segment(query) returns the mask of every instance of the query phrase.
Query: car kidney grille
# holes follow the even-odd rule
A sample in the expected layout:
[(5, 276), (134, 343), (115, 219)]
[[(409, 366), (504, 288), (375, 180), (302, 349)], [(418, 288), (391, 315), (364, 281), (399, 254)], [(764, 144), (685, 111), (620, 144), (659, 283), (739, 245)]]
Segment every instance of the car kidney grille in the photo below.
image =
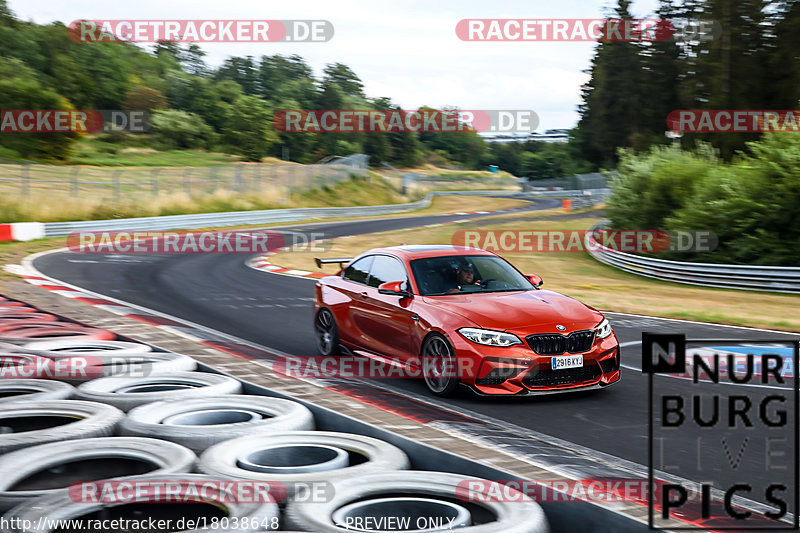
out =
[(526, 374), (522, 381), (523, 385), (530, 388), (541, 387), (549, 387), (562, 385), (575, 384), (595, 380), (601, 376), (600, 368), (594, 363), (585, 367), (555, 370), (545, 367), (539, 369), (535, 369)]
[(566, 352), (571, 353), (582, 353), (590, 350), (594, 339), (595, 330), (585, 330), (571, 333), (567, 336), (559, 334), (536, 334), (527, 336), (526, 340), (531, 349), (536, 353), (540, 355), (559, 355)]

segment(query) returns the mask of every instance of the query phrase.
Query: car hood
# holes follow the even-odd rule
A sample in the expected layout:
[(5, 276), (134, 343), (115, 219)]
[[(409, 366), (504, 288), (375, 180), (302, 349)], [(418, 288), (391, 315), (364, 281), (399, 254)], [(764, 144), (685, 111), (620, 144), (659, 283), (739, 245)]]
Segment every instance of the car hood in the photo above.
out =
[(564, 325), (567, 332), (594, 327), (602, 318), (601, 314), (576, 300), (558, 293), (544, 290), (531, 291), (459, 294), (427, 297), (425, 301), (437, 307), (459, 314), (482, 328), (505, 331), (518, 331), (524, 333), (531, 333), (543, 330), (554, 330), (556, 324)]

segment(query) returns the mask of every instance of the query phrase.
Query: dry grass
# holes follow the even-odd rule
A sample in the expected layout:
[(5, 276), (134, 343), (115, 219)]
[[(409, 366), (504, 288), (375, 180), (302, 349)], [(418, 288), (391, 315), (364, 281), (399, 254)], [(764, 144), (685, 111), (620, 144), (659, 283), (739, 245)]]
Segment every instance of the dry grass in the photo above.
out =
[[(390, 218), (402, 216), (407, 216), (445, 214), (461, 210), (472, 211), (506, 209), (527, 203), (519, 200), (477, 197), (471, 196), (447, 196), (445, 197), (435, 197), (429, 207), (420, 210), (377, 218)], [(66, 246), (66, 241), (63, 237), (62, 238), (44, 239), (31, 242), (0, 242), (0, 266), (10, 264), (18, 264), (26, 255)], [(228, 229), (262, 228), (276, 226), (286, 226), (287, 222), (279, 222), (271, 224), (264, 224), (224, 227)], [(343, 217), (339, 218), (324, 219), (325, 223), (339, 221), (356, 220), (375, 217)], [(15, 277), (0, 268), (0, 290), (2, 290), (2, 280)], [(301, 225), (314, 220), (300, 221), (295, 225)], [(180, 201), (180, 197), (174, 201)]]
[[(597, 262), (584, 252), (548, 253), (511, 253), (501, 254), (524, 272), (539, 274), (545, 281), (545, 288), (564, 293), (602, 310), (783, 330), (800, 332), (800, 296), (784, 294), (705, 288), (659, 281), (626, 273)], [(334, 241), (326, 256), (349, 257), (374, 247), (402, 244), (450, 244), (455, 231), (462, 229), (556, 230), (585, 229), (600, 219), (594, 217), (566, 220), (538, 220), (533, 215), (526, 221), (487, 224), (475, 222), (341, 238)], [(285, 252), (274, 256), (271, 262), (284, 267), (316, 271), (312, 252)], [(331, 273), (336, 267), (332, 265), (324, 271)]]

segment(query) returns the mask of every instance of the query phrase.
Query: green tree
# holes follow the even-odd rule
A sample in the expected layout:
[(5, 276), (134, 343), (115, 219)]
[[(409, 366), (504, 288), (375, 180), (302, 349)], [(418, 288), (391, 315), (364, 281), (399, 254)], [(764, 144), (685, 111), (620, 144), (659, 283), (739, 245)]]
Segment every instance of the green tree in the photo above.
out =
[[(54, 91), (41, 85), (34, 72), (18, 60), (9, 58), (0, 58), (0, 110), (28, 110), (32, 109), (53, 110), (73, 109), (71, 103)], [(71, 145), (78, 139), (79, 134), (75, 132), (58, 133), (54, 132), (30, 133), (18, 132), (0, 134), (0, 144), (26, 158), (30, 158), (50, 160), (55, 159), (65, 159), (70, 155)]]
[(215, 76), (216, 80), (231, 80), (237, 83), (242, 89), (245, 94), (250, 95), (258, 94), (258, 75), (252, 55), (244, 58), (240, 57), (232, 57), (225, 60), (224, 64), (220, 67)]
[[(632, 147), (644, 131), (641, 122), (641, 113), (646, 105), (644, 101), (642, 66), (638, 45), (632, 42), (614, 41), (601, 41), (598, 45), (589, 70), (590, 79), (582, 88), (582, 102), (578, 109), (581, 115), (576, 136), (583, 157), (596, 165), (613, 166), (616, 161), (618, 147)], [(630, 0), (619, 0), (614, 16), (619, 19), (631, 19)]]
[(12, 26), (16, 24), (16, 19), (13, 12), (8, 5), (7, 0), (0, 0), (0, 25), (5, 26)]
[(160, 92), (152, 88), (140, 86), (135, 86), (129, 90), (121, 107), (127, 110), (142, 110), (151, 111), (163, 109), (167, 108), (167, 101), (165, 96)]
[(243, 155), (247, 160), (258, 161), (269, 154), (271, 146), (276, 142), (277, 136), (271, 124), (271, 115), (270, 111), (261, 99), (253, 96), (243, 95), (236, 100), (230, 108), (223, 132), (223, 141), (229, 145), (234, 152)]
[(574, 161), (565, 144), (546, 144), (539, 153), (528, 152), (524, 152), (521, 157), (521, 170), (522, 174), (532, 180), (560, 178), (574, 174), (576, 169)]
[[(313, 103), (316, 90), (314, 84), (313, 71), (299, 55), (288, 56), (274, 55), (272, 56), (262, 56), (257, 73), (259, 94), (266, 99), (275, 102), (288, 99), (294, 99), (304, 108), (309, 108)], [(310, 94), (306, 91), (311, 88)]]
[(363, 97), (363, 84), (358, 76), (346, 65), (337, 62), (326, 66), (324, 70), (323, 85), (330, 84), (335, 84), (344, 94)]
[[(770, 60), (772, 33), (766, 16), (764, 0), (705, 0), (702, 4), (703, 16), (719, 22), (721, 33), (720, 38), (700, 40), (692, 45), (684, 68), (693, 74), (687, 79), (689, 99), (686, 103), (690, 109), (763, 109), (769, 107), (770, 91), (764, 81), (770, 79)], [(746, 141), (758, 139), (756, 134), (726, 132), (710, 134), (688, 134), (689, 140), (707, 140), (720, 150), (721, 155), (726, 159), (731, 159), (735, 151), (744, 149)]]

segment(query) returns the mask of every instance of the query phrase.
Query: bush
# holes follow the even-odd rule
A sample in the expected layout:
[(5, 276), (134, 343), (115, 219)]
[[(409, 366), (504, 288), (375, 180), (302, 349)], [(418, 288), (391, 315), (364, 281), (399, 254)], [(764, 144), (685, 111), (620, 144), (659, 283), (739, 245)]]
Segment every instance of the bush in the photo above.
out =
[(151, 126), (154, 136), (158, 142), (170, 148), (209, 148), (215, 140), (215, 135), (211, 127), (206, 124), (198, 115), (182, 111), (170, 110), (162, 111), (158, 110), (153, 113)]
[(703, 146), (696, 152), (687, 152), (672, 148), (656, 148), (640, 156), (624, 153), (621, 159), (618, 178), (612, 186), (614, 192), (608, 202), (608, 214), (615, 229), (712, 230), (719, 239), (717, 250), (704, 254), (672, 254), (673, 259), (739, 264), (800, 266), (800, 176), (800, 134), (788, 133), (765, 134), (761, 141), (748, 143), (751, 155), (738, 157), (729, 164), (719, 162), (709, 146)]
[(669, 229), (691, 229), (707, 227), (715, 232), (719, 239), (719, 248), (712, 254), (713, 261), (761, 265), (800, 266), (800, 250), (797, 245), (800, 240), (800, 135), (789, 133), (774, 133), (763, 136), (763, 141), (748, 143), (752, 156), (742, 157), (710, 174), (696, 186), (694, 196), (666, 222)]
[(619, 174), (611, 186), (613, 192), (607, 203), (607, 213), (613, 227), (617, 229), (664, 229), (666, 218), (671, 216), (692, 198), (695, 183), (703, 180), (718, 164), (717, 160), (712, 148), (708, 146), (702, 146), (693, 152), (683, 151), (671, 146), (653, 148), (650, 152), (640, 155), (624, 150), (620, 152)]

